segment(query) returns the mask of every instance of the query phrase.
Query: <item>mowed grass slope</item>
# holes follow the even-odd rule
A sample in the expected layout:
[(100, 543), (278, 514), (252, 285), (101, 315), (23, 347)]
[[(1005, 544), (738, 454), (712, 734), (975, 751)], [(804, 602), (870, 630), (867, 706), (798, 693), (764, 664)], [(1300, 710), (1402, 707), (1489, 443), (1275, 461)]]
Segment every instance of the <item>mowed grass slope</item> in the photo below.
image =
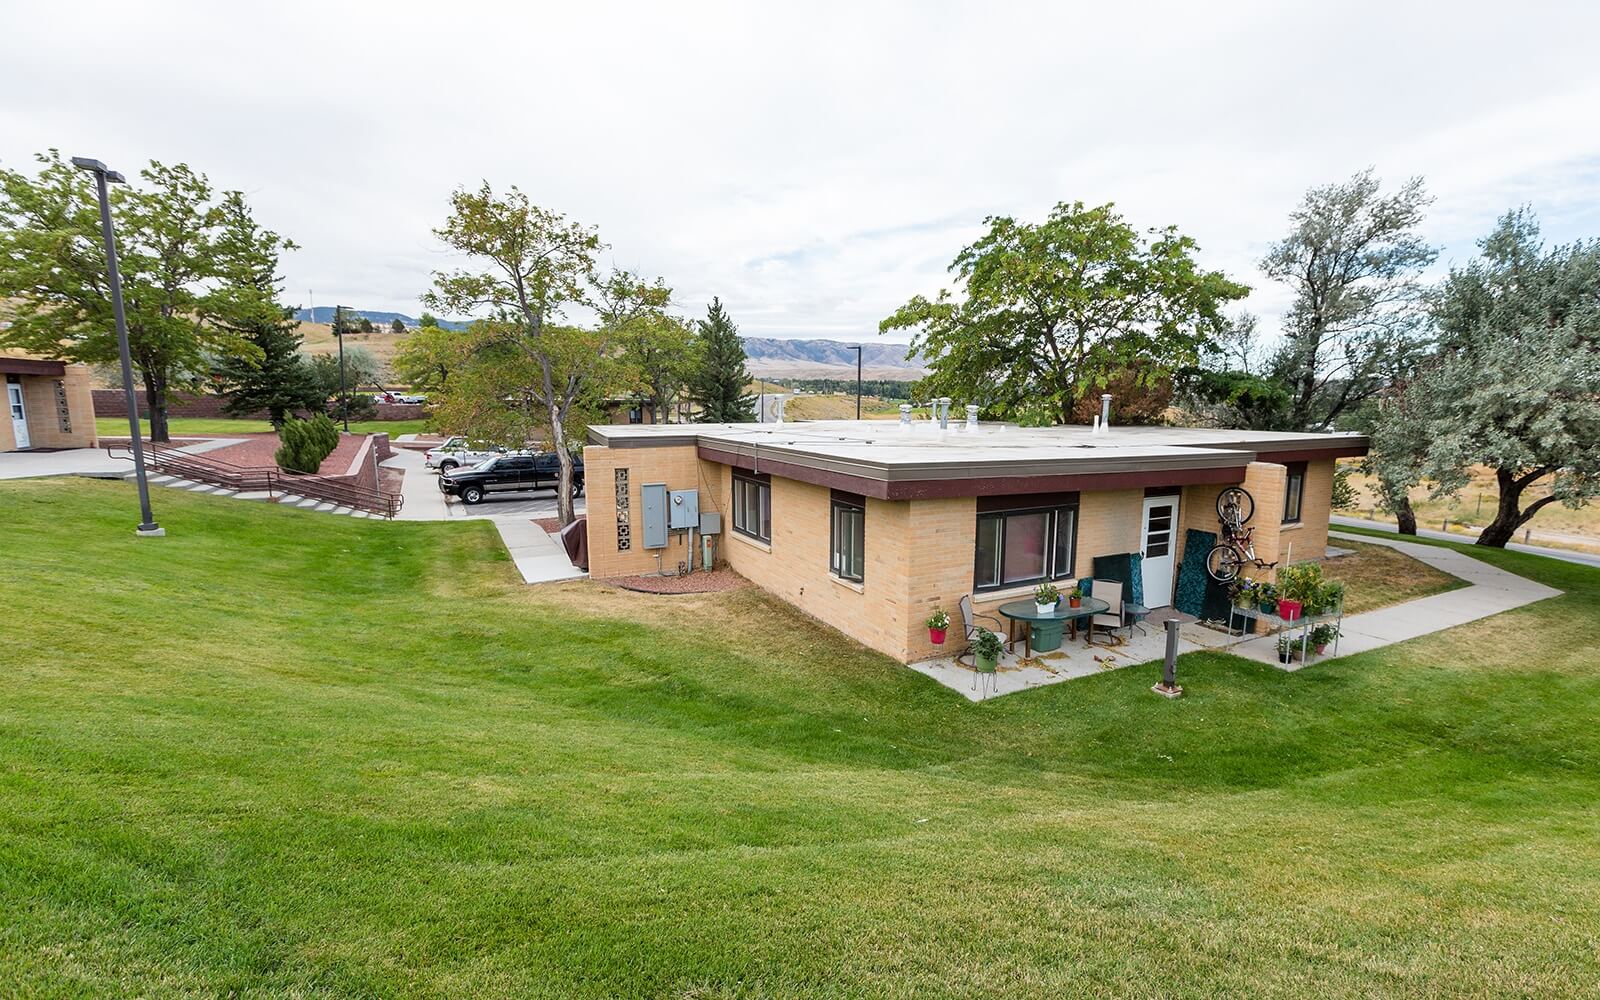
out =
[(1179, 666), (1189, 696), (1173, 703), (1150, 694), (1157, 664), (974, 705), (750, 589), (681, 599), (617, 593), (593, 584), (521, 587), (489, 524), (379, 524), (165, 491), (157, 499), (167, 539), (133, 538), (133, 492), (122, 483), (59, 480), (0, 484), (5, 573), (0, 608), (0, 995), (915, 997), (1473, 995), (1571, 996), (1596, 990), (1600, 897), (1600, 572), (1506, 552), (1488, 559), (1566, 590), (1567, 595), (1438, 636), (1288, 674), (1222, 655), (1189, 655)]

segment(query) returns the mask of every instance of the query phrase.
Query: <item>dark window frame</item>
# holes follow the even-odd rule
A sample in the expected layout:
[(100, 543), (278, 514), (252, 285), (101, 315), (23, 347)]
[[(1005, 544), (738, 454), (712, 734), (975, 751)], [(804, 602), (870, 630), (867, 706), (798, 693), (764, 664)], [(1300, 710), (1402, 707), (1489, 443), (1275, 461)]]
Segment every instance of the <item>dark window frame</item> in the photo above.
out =
[[(866, 506), (864, 497), (836, 490), (831, 492), (829, 522), (829, 570), (836, 578), (856, 583), (864, 583), (865, 561), (865, 522)], [(859, 572), (849, 573), (851, 567), (845, 566), (838, 544), (840, 536), (839, 522), (841, 514), (859, 514), (860, 531), (859, 546), (855, 553), (860, 565)]]
[[(999, 521), (1000, 529), (996, 546), (998, 564), (995, 583), (979, 584), (978, 554), (975, 535), (973, 591), (977, 593), (987, 593), (1033, 586), (1043, 582), (1074, 579), (1079, 521), (1079, 503), (1074, 498), (1072, 501), (1032, 506), (1011, 506), (1003, 502), (991, 504), (997, 509), (978, 511), (977, 526), (980, 533), (986, 520)], [(1023, 580), (1005, 581), (1004, 562), (1006, 520), (1014, 516), (1036, 515), (1040, 513), (1050, 514), (1045, 545), (1047, 562), (1045, 575)], [(1057, 564), (1057, 553), (1062, 517), (1065, 513), (1071, 516), (1071, 535), (1064, 567)]]
[(1286, 463), (1287, 475), (1282, 523), (1289, 524), (1302, 522), (1308, 463), (1303, 462)]
[[(730, 506), (732, 527), (735, 532), (765, 544), (771, 545), (771, 483), (769, 475), (734, 470), (732, 477), (732, 502)], [(743, 483), (759, 487), (753, 529), (749, 526), (750, 514), (742, 501), (744, 494)], [(767, 514), (767, 535), (760, 534), (761, 495), (764, 495)]]

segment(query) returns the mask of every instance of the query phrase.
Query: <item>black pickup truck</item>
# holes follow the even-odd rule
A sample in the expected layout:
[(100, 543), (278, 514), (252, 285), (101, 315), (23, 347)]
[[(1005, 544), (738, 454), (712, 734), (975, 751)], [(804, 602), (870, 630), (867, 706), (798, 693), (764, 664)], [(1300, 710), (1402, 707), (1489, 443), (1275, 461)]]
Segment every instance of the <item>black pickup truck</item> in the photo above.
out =
[[(492, 458), (473, 466), (453, 469), (440, 474), (439, 489), (448, 496), (456, 496), (469, 505), (478, 503), (491, 493), (522, 492), (557, 488), (559, 480), (558, 456), (553, 452), (534, 455), (505, 455)], [(582, 494), (584, 482), (583, 460), (574, 455), (573, 482), (575, 494)]]

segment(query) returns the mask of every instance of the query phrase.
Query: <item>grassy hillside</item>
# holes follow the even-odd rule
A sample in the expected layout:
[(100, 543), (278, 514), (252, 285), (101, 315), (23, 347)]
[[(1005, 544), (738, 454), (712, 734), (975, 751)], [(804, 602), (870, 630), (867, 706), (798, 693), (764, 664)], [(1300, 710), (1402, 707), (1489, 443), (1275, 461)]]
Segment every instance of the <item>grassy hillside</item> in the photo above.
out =
[(1150, 694), (1157, 665), (1121, 670), (975, 705), (751, 589), (696, 597), (648, 597), (589, 584), (522, 587), (489, 523), (372, 523), (164, 490), (156, 501), (167, 539), (134, 538), (135, 498), (126, 483), (57, 480), (0, 484), (0, 521), (7, 529), (0, 747), (0, 996), (487, 996), (546, 997), (1576, 996), (1596, 991), (1595, 929), (1600, 926), (1600, 728), (1600, 571), (1508, 553), (1471, 553), (1567, 590), (1563, 596), (1428, 638), (1290, 673), (1212, 653), (1184, 657), (1179, 671), (1190, 695), (1173, 703)]

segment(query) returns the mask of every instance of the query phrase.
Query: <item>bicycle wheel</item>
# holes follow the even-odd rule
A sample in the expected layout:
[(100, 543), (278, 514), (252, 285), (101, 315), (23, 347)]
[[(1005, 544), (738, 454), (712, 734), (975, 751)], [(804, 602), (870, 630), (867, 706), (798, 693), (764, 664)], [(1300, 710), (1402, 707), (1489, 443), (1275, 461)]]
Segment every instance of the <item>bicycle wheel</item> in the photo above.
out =
[(1224, 526), (1234, 529), (1240, 528), (1253, 517), (1254, 503), (1251, 494), (1241, 487), (1229, 487), (1219, 494), (1216, 505), (1219, 518)]
[(1230, 583), (1237, 577), (1241, 563), (1238, 551), (1228, 545), (1218, 545), (1211, 549), (1206, 558), (1207, 573), (1218, 582)]

